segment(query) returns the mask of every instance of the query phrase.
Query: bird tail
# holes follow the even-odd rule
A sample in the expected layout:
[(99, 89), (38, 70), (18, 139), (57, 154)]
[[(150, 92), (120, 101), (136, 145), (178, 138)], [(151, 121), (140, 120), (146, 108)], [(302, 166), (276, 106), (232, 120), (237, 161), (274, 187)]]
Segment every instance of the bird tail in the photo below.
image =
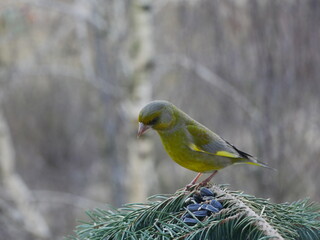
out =
[(275, 171), (277, 170), (271, 167), (270, 167), (264, 163), (259, 161), (251, 155), (242, 151), (238, 149), (234, 146), (229, 143), (238, 153), (240, 156), (239, 158), (235, 158), (233, 161), (233, 163), (241, 163), (248, 164), (252, 165), (259, 166), (270, 169), (271, 170)]
[(253, 165), (263, 167), (274, 171), (278, 171), (277, 170), (271, 167), (270, 167), (264, 163), (257, 160), (253, 158), (254, 161), (251, 160), (253, 159), (249, 159), (251, 161), (248, 161), (248, 159), (242, 159), (244, 160), (242, 163)]
[(235, 162), (237, 163), (241, 163), (253, 165), (262, 167), (275, 171), (277, 170), (273, 168), (268, 166), (268, 165), (264, 163), (259, 161), (251, 155), (241, 151), (237, 149), (237, 150), (243, 158), (239, 159), (237, 159), (239, 160)]

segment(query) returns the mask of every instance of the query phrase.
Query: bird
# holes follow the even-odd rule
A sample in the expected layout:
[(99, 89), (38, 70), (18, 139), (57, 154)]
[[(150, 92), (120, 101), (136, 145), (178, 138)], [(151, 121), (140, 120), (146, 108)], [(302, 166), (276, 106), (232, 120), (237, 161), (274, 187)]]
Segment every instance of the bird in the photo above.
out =
[(191, 186), (195, 185), (199, 178), (204, 173), (210, 173), (212, 174), (199, 184), (204, 185), (208, 184), (216, 173), (220, 170), (230, 165), (237, 164), (247, 164), (259, 166), (272, 169), (272, 168), (261, 162), (251, 155), (240, 150), (230, 143), (200, 123), (193, 119), (188, 115), (173, 104), (164, 100), (156, 100), (150, 102), (140, 110), (138, 119), (139, 123), (137, 138), (150, 129), (155, 130), (159, 135), (162, 141), (164, 148), (170, 157), (177, 163), (183, 167), (198, 173), (197, 176), (186, 186)]

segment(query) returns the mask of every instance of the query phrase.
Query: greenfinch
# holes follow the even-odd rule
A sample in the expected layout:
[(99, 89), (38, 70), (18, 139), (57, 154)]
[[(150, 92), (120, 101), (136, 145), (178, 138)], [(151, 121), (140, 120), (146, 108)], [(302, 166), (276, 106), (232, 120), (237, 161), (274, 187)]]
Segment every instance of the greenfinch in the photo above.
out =
[(206, 185), (219, 170), (233, 164), (243, 163), (270, 168), (250, 155), (240, 150), (192, 118), (168, 101), (158, 100), (151, 102), (141, 109), (139, 116), (139, 121), (138, 138), (149, 129), (153, 129), (158, 132), (162, 141), (164, 147), (169, 156), (177, 163), (183, 167), (193, 171), (198, 172), (198, 174), (189, 185), (194, 185), (203, 172), (212, 174), (201, 183)]

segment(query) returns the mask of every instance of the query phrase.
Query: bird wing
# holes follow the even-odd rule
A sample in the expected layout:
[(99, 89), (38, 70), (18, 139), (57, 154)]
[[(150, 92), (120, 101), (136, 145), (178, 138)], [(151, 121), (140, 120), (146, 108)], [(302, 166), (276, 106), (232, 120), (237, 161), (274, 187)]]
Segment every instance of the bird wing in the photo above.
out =
[(190, 135), (190, 142), (189, 146), (192, 150), (218, 156), (232, 158), (248, 158), (249, 155), (242, 152), (216, 134), (211, 131), (203, 126), (199, 125), (188, 125), (187, 128), (188, 132)]

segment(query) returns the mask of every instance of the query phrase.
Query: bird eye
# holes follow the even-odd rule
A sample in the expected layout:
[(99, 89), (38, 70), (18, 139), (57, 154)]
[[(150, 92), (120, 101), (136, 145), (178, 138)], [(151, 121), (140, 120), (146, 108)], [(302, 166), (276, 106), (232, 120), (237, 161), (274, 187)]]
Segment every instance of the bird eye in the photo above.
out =
[(155, 117), (155, 118), (151, 120), (148, 124), (149, 125), (153, 125), (157, 123), (159, 119), (159, 117)]

